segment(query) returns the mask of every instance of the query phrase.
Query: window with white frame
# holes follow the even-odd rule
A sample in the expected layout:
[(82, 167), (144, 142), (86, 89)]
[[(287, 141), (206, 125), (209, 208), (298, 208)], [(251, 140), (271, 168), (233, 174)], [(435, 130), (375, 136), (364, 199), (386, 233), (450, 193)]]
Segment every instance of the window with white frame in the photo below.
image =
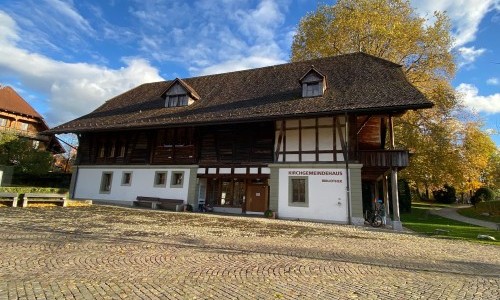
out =
[(289, 206), (295, 206), (308, 207), (308, 178), (306, 177), (292, 176), (294, 177), (289, 177)]
[(154, 186), (155, 187), (166, 187), (166, 182), (167, 172), (163, 172), (157, 171), (156, 173), (155, 171)]
[(112, 181), (112, 177), (113, 173), (111, 172), (104, 172), (102, 173), (100, 189), (100, 193), (110, 193), (111, 191)]
[(7, 126), (7, 121), (9, 121), (5, 118), (0, 118), (0, 126), (5, 127)]

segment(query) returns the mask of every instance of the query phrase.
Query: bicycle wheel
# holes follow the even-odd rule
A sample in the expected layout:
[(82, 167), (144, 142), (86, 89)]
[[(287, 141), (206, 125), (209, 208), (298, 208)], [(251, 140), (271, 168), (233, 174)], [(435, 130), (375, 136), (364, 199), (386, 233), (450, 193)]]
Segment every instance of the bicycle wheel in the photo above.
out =
[(382, 222), (382, 217), (378, 215), (377, 215), (373, 217), (371, 225), (374, 227), (380, 227), (382, 225), (383, 221)]

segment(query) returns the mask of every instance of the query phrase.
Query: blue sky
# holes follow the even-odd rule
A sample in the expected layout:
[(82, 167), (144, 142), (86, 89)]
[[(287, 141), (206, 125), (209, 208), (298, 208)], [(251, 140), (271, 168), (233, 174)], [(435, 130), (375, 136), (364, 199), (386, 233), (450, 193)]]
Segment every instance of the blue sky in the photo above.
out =
[[(43, 115), (51, 127), (88, 113), (108, 99), (144, 82), (196, 76), (284, 63), (289, 60), (291, 43), (298, 22), (307, 12), (316, 10), (317, 2), (309, 0), (203, 0), (193, 1), (171, 0), (107, 0), (85, 1), (59, 0), (0, 0), (0, 84), (12, 86)], [(458, 69), (453, 85), (462, 96), (464, 105), (485, 120), (485, 128), (491, 132), (500, 131), (500, 0), (412, 0), (411, 4), (421, 16), (431, 16), (434, 10), (446, 11), (452, 20)], [(500, 146), (500, 135), (492, 134), (493, 139)], [(333, 1), (320, 1), (329, 4)]]

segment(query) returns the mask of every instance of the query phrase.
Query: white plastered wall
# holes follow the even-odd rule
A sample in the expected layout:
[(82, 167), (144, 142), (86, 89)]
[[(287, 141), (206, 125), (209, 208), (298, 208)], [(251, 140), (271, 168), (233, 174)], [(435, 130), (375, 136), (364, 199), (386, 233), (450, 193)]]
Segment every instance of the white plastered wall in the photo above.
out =
[[(131, 205), (132, 201), (138, 196), (155, 197), (184, 200), (187, 203), (188, 192), (189, 188), (190, 176), (197, 176), (193, 173), (192, 175), (189, 168), (181, 168), (177, 166), (160, 166), (152, 168), (136, 168), (128, 166), (113, 167), (95, 166), (80, 166), (78, 170), (78, 175), (75, 188), (74, 199), (85, 199), (111, 201)], [(112, 178), (111, 191), (107, 193), (100, 192), (102, 175), (105, 172), (112, 172)], [(167, 172), (166, 185), (163, 187), (154, 187), (155, 172)], [(171, 183), (173, 172), (184, 172), (184, 175), (182, 187), (171, 187)], [(131, 185), (122, 185), (122, 176), (124, 172), (132, 172)]]
[[(346, 182), (346, 169), (329, 169), (299, 168), (284, 168), (279, 170), (279, 187), (278, 214), (279, 218), (285, 218), (311, 220), (345, 223), (348, 223)], [(294, 206), (289, 203), (289, 178), (294, 176), (307, 177), (308, 203), (307, 207)]]

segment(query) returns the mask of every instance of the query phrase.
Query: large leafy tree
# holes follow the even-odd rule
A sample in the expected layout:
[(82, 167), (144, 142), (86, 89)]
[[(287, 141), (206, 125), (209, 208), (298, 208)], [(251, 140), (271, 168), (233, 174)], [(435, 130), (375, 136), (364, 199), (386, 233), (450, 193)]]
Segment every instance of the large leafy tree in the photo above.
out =
[(495, 178), (492, 178), (494, 173), (493, 169), (495, 165), (495, 154), (498, 152), (494, 143), (489, 136), (480, 130), (479, 124), (473, 123), (469, 123), (465, 125), (462, 147), (463, 156), (461, 167), (463, 173), (469, 176), (464, 190), (476, 190), (482, 186), (491, 184), (492, 188)]
[(457, 113), (460, 109), (460, 102), (451, 84), (456, 68), (453, 51), (453, 39), (450, 32), (451, 28), (450, 22), (445, 13), (437, 12), (429, 19), (418, 17), (408, 0), (338, 0), (336, 4), (331, 6), (325, 5), (319, 6), (316, 11), (308, 14), (300, 21), (292, 46), (291, 61), (297, 61), (327, 56), (345, 54), (360, 51), (401, 64), (402, 68), (410, 82), (423, 92), (425, 96), (435, 104), (434, 108), (423, 111), (410, 111), (396, 121), (396, 133), (398, 146), (410, 149), (414, 152), (410, 166), (402, 175), (410, 180), (416, 188), (423, 188), (427, 191), (441, 187), (446, 183), (455, 185), (464, 181), (468, 174), (461, 174), (459, 162), (466, 156), (463, 152), (469, 150), (465, 147), (461, 147), (464, 134), (464, 125), (457, 117)]
[(484, 174), (485, 180), (486, 185), (496, 191), (498, 196), (500, 196), (500, 149), (496, 149), (490, 158), (485, 172)]
[(28, 174), (38, 175), (47, 173), (51, 167), (53, 159), (50, 152), (38, 150), (33, 147), (33, 142), (27, 139), (21, 138), (9, 133), (0, 133), (0, 165), (11, 165), (15, 167), (15, 171)]

